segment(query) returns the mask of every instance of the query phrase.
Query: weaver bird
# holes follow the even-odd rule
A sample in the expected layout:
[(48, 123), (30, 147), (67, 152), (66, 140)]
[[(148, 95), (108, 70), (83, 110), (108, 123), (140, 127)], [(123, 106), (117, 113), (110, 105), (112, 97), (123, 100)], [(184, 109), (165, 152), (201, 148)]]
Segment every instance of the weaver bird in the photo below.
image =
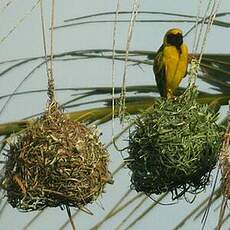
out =
[(155, 76), (157, 86), (160, 93), (161, 97), (170, 98), (174, 98), (174, 93), (176, 89), (179, 85), (182, 79), (186, 75), (188, 63), (188, 50), (187, 46), (183, 42), (183, 38), (182, 31), (176, 27), (172, 29), (168, 30), (164, 37), (163, 43), (157, 52), (156, 56), (154, 60), (153, 69)]

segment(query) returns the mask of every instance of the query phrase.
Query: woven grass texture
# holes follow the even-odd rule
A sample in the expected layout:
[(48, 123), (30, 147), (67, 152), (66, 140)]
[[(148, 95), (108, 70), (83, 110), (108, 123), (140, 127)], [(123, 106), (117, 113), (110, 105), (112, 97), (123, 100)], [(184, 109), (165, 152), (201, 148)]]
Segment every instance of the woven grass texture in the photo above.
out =
[(108, 153), (100, 141), (98, 136), (94, 130), (88, 128), (81, 123), (70, 120), (54, 106), (53, 108), (49, 108), (42, 117), (36, 120), (25, 132), (18, 136), (9, 144), (9, 148), (7, 152), (7, 159), (4, 182), (7, 193), (8, 202), (14, 207), (24, 211), (39, 210), (49, 207), (54, 207), (62, 205), (81, 207), (96, 200), (103, 190), (106, 183), (111, 180), (110, 174), (107, 169), (108, 163)]
[(138, 192), (141, 191), (148, 195), (155, 194), (160, 194), (164, 192), (172, 192), (173, 199), (178, 198), (187, 192), (196, 193), (202, 191), (209, 182), (210, 173), (216, 164), (221, 144), (222, 134), (222, 128), (216, 124), (218, 115), (214, 112), (206, 105), (202, 105), (196, 102), (197, 92), (196, 88), (192, 87), (184, 95), (172, 100), (159, 99), (152, 108), (144, 112), (136, 118), (134, 130), (130, 133), (128, 150), (129, 156), (126, 160), (128, 166), (132, 172), (131, 181), (132, 185)]

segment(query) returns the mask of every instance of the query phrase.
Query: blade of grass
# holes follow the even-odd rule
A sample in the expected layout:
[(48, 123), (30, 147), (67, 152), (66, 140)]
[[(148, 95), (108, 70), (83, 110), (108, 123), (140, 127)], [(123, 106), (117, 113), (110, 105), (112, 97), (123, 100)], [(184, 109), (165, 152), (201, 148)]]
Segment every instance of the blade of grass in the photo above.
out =
[(28, 230), (31, 225), (43, 214), (46, 209), (45, 209), (41, 211), (38, 211), (36, 215), (24, 226), (22, 230)]
[(118, 201), (113, 207), (102, 220), (92, 227), (91, 230), (95, 230), (99, 228), (110, 216), (117, 208), (130, 194), (131, 193), (131, 189), (128, 189)]
[[(109, 121), (111, 118), (111, 108), (112, 107), (108, 106), (107, 107), (99, 108), (95, 108), (83, 110), (75, 112), (70, 112), (65, 114), (71, 119), (81, 121), (88, 123), (93, 123), (91, 122), (99, 121), (100, 124)], [(25, 128), (34, 121), (30, 119), (29, 119), (21, 121), (2, 124), (0, 124), (0, 136), (3, 135), (8, 135), (14, 132), (17, 132)], [(141, 100), (133, 102), (128, 103), (126, 104), (127, 108), (127, 112), (132, 115), (132, 114), (136, 114), (143, 110), (147, 109), (148, 108), (154, 104), (154, 100), (150, 100), (149, 99), (145, 100)], [(227, 104), (227, 100), (229, 99), (229, 95), (209, 95), (207, 96), (203, 96), (198, 98), (198, 102), (202, 103), (206, 103), (208, 104), (217, 99), (221, 102), (220, 103), (224, 105)], [(115, 110), (116, 114), (115, 114), (117, 117), (117, 109)]]
[[(169, 12), (153, 11), (140, 11), (137, 13), (142, 14), (159, 15), (164, 15), (180, 17), (195, 18), (197, 17), (193, 15), (184, 14), (174, 13)], [(116, 14), (116, 12), (114, 11), (110, 11), (108, 12), (104, 12), (93, 14), (91, 14), (79, 17), (72, 18), (64, 20), (64, 22), (66, 22), (78, 20), (86, 19), (88, 18), (101, 16), (112, 15)], [(229, 12), (221, 12), (216, 15), (216, 17), (221, 17), (226, 16), (230, 14)], [(131, 11), (119, 11), (119, 15), (131, 14), (133, 12)]]
[(1, 208), (0, 211), (0, 217), (1, 219), (2, 215), (4, 212), (8, 204), (7, 200), (6, 202), (5, 200), (4, 203)]
[[(56, 26), (54, 29), (61, 29), (76, 26), (78, 26), (90, 24), (96, 24), (113, 23), (116, 21), (112, 20), (89, 20), (91, 21), (87, 21), (72, 23), (65, 25)], [(155, 20), (136, 20), (137, 23), (186, 23), (195, 23), (195, 20), (190, 20), (174, 19), (176, 20), (169, 19), (167, 20), (157, 19)], [(115, 22), (120, 23), (128, 23), (131, 21), (129, 20), (118, 20)], [(222, 27), (224, 25), (225, 25), (223, 21)], [(227, 22), (226, 24), (228, 25)], [(219, 22), (218, 24), (220, 24)]]
[(115, 229), (118, 230), (120, 229), (122, 225), (124, 225), (135, 212), (140, 208), (147, 199), (148, 198), (146, 195), (144, 198), (143, 196), (143, 200), (142, 198), (139, 203), (134, 207), (132, 211), (128, 213), (128, 214), (121, 222)]
[[(54, 55), (54, 59), (67, 56), (79, 56), (91, 58), (99, 58), (112, 59), (112, 51), (111, 49), (90, 49), (88, 50), (82, 50), (70, 51), (57, 54)], [(0, 76), (2, 76), (13, 69), (22, 65), (28, 62), (33, 61), (40, 58), (45, 58), (42, 56), (38, 57), (33, 57), (25, 59), (26, 58), (22, 58), (22, 62), (21, 62), (9, 67), (0, 73)], [(134, 55), (141, 56), (145, 56), (152, 60), (155, 56), (155, 52), (149, 51), (139, 50), (133, 50), (129, 52), (129, 54)], [(229, 62), (230, 56), (230, 55), (226, 54), (205, 54), (204, 57), (207, 58), (214, 58), (228, 62)], [(137, 59), (131, 59), (133, 60), (128, 60), (135, 63), (139, 63), (143, 64), (152, 65), (152, 61), (141, 61)], [(120, 54), (124, 55), (125, 54), (125, 50), (115, 50), (116, 54)], [(117, 60), (124, 61), (124, 57), (117, 57)], [(104, 55), (104, 53), (110, 53), (111, 55)], [(3, 61), (2, 63), (7, 63), (7, 61)], [(8, 60), (8, 62), (12, 61), (13, 60)]]
[[(80, 102), (75, 104), (67, 105), (68, 104), (75, 101), (75, 99), (72, 100), (66, 104), (67, 103), (62, 104), (62, 106), (60, 107), (66, 108), (64, 109), (76, 107), (84, 105), (99, 103), (102, 103), (107, 106), (111, 106), (112, 102), (112, 99), (110, 98), (104, 98), (106, 99), (92, 100), (84, 102)], [(130, 103), (140, 101), (153, 101), (155, 98), (151, 96), (127, 96), (126, 99), (127, 102)], [(115, 97), (115, 101), (118, 102), (119, 102), (119, 97)], [(78, 99), (80, 98), (75, 98)], [(86, 95), (85, 97), (87, 97)], [(157, 94), (157, 91), (156, 92)]]
[[(192, 216), (196, 214), (200, 209), (204, 207), (206, 208), (206, 206), (205, 206), (208, 202), (210, 198), (211, 197), (208, 197), (206, 198), (197, 206), (182, 219), (173, 229), (173, 230), (177, 230), (183, 227), (188, 220), (190, 220)], [(213, 193), (215, 194), (220, 193), (220, 188), (219, 188)], [(205, 209), (201, 209), (203, 210), (202, 213), (206, 210)], [(216, 201), (216, 197), (215, 195), (215, 199)], [(214, 200), (211, 201), (214, 202)], [(195, 217), (194, 220), (196, 219)]]
[[(220, 198), (221, 194), (221, 189), (220, 187), (215, 191), (214, 195), (215, 195), (212, 200), (211, 205), (212, 205)], [(205, 212), (207, 207), (205, 206), (201, 206), (204, 208), (200, 209), (200, 210), (195, 216), (193, 220), (195, 221), (196, 220)], [(209, 199), (209, 197), (205, 199), (208, 201)]]
[[(45, 92), (46, 94), (47, 90), (48, 89), (40, 89), (36, 90), (30, 90), (18, 92), (9, 94), (7, 94), (0, 96), (0, 100), (5, 98), (13, 96), (17, 96), (29, 94), (41, 93)], [(57, 91), (73, 91), (82, 90), (79, 88), (65, 87), (67, 88), (60, 88), (54, 89)], [(76, 95), (78, 94), (73, 94)]]
[[(77, 20), (88, 19), (88, 18), (104, 16), (109, 15), (115, 15), (116, 13), (116, 11), (110, 11), (108, 12), (104, 12), (93, 14), (91, 14), (79, 17), (72, 18), (64, 20), (64, 22), (68, 22)], [(164, 12), (144, 11), (139, 11), (139, 14), (161, 15), (176, 16), (181, 17), (196, 18), (196, 17), (192, 15), (180, 14), (168, 12)], [(132, 11), (119, 11), (119, 15), (128, 15), (132, 13)], [(227, 13), (228, 15), (228, 12)]]
[[(113, 211), (111, 210), (112, 212), (108, 215), (106, 215), (102, 221), (100, 222), (99, 221), (100, 225), (100, 226), (98, 226), (96, 225), (91, 228), (92, 230), (95, 229), (96, 229), (102, 225), (104, 223), (113, 217), (117, 214), (124, 210), (126, 208), (138, 199), (144, 195), (143, 193), (140, 193), (135, 196), (129, 199), (129, 200), (119, 207), (119, 205), (117, 205), (113, 207)], [(103, 220), (103, 223), (101, 223), (102, 222)]]
[(22, 17), (17, 21), (16, 25), (15, 25), (9, 30), (7, 34), (3, 36), (0, 40), (0, 44), (2, 44), (7, 38), (8, 40), (8, 38), (19, 26), (20, 25), (25, 21), (25, 19), (31, 15), (33, 11), (38, 5), (40, 1), (41, 0), (37, 0), (32, 6), (28, 12), (25, 12), (27, 13), (22, 16), (24, 17)]
[(6, 108), (8, 104), (13, 97), (14, 95), (18, 90), (32, 75), (33, 74), (34, 74), (36, 70), (40, 68), (45, 62), (46, 61), (44, 61), (40, 63), (33, 68), (24, 78), (18, 85), (14, 90), (12, 94), (8, 98), (4, 104), (0, 111), (0, 116)]
[(167, 193), (166, 193), (162, 195), (152, 204), (144, 211), (132, 222), (124, 229), (126, 230), (131, 229), (135, 224), (143, 218), (151, 211), (152, 211), (153, 208), (156, 207), (157, 204), (166, 197)]

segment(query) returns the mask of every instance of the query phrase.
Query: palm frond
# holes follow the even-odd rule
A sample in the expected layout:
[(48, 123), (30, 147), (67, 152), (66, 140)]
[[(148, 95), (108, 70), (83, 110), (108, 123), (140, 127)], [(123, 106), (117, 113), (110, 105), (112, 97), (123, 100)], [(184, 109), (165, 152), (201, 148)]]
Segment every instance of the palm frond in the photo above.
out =
[[(153, 16), (161, 16), (161, 19), (151, 19), (136, 20), (137, 23), (152, 23), (167, 22), (172, 23), (170, 22), (185, 23), (195, 23), (196, 21), (196, 15), (183, 14), (167, 12), (147, 11), (139, 11), (138, 14), (142, 16), (144, 15)], [(96, 18), (100, 17), (109, 16), (116, 14), (116, 12), (115, 11), (111, 11), (107, 12), (104, 12), (93, 14), (77, 17), (64, 20), (66, 24), (54, 27), (57, 29), (69, 27), (82, 25), (86, 24), (105, 23), (107, 22), (114, 23), (114, 20), (102, 20), (104, 19), (97, 20)], [(213, 23), (214, 25), (227, 28), (230, 27), (230, 23), (216, 19)], [(227, 12), (217, 13), (216, 18), (221, 17), (223, 17), (229, 15), (229, 12)], [(120, 10), (119, 15), (129, 15), (133, 12), (129, 11), (121, 11)], [(115, 22), (129, 22), (129, 20), (118, 20)], [(199, 23), (201, 23), (203, 19), (200, 16), (199, 20), (200, 19)], [(170, 19), (162, 19), (162, 18), (167, 16)], [(205, 23), (207, 23), (208, 17), (207, 17), (205, 21)], [(92, 20), (87, 20), (90, 19), (93, 18)], [(184, 18), (182, 19), (177, 19), (179, 18)], [(176, 17), (176, 19), (172, 18)], [(86, 21), (81, 21), (84, 20)]]

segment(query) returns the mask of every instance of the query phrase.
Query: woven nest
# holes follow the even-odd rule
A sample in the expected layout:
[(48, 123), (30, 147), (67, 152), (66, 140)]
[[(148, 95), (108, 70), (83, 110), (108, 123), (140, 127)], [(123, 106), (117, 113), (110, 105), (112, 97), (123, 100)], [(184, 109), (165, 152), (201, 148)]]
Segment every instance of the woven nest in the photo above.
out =
[(107, 169), (108, 161), (108, 153), (100, 141), (94, 130), (91, 130), (80, 123), (70, 120), (54, 106), (51, 111), (46, 112), (42, 117), (38, 119), (22, 134), (18, 136), (13, 143), (9, 143), (9, 149), (7, 153), (7, 159), (4, 182), (7, 193), (8, 202), (13, 206), (23, 211), (40, 210), (46, 207), (54, 207), (64, 205), (77, 207), (81, 207), (95, 200), (102, 192), (106, 183), (111, 179)]
[(207, 105), (201, 105), (196, 102), (197, 92), (196, 88), (191, 88), (185, 95), (174, 100), (169, 100), (161, 99), (155, 103), (153, 107), (136, 118), (134, 131), (130, 132), (127, 163), (132, 172), (131, 179), (132, 186), (137, 191), (145, 192), (147, 195), (156, 194), (160, 194), (164, 192), (172, 192), (172, 198), (176, 199), (188, 192), (196, 194), (204, 189), (209, 182), (210, 178), (210, 173), (215, 166), (217, 161), (219, 151), (221, 146), (222, 128), (216, 124), (217, 116)]

